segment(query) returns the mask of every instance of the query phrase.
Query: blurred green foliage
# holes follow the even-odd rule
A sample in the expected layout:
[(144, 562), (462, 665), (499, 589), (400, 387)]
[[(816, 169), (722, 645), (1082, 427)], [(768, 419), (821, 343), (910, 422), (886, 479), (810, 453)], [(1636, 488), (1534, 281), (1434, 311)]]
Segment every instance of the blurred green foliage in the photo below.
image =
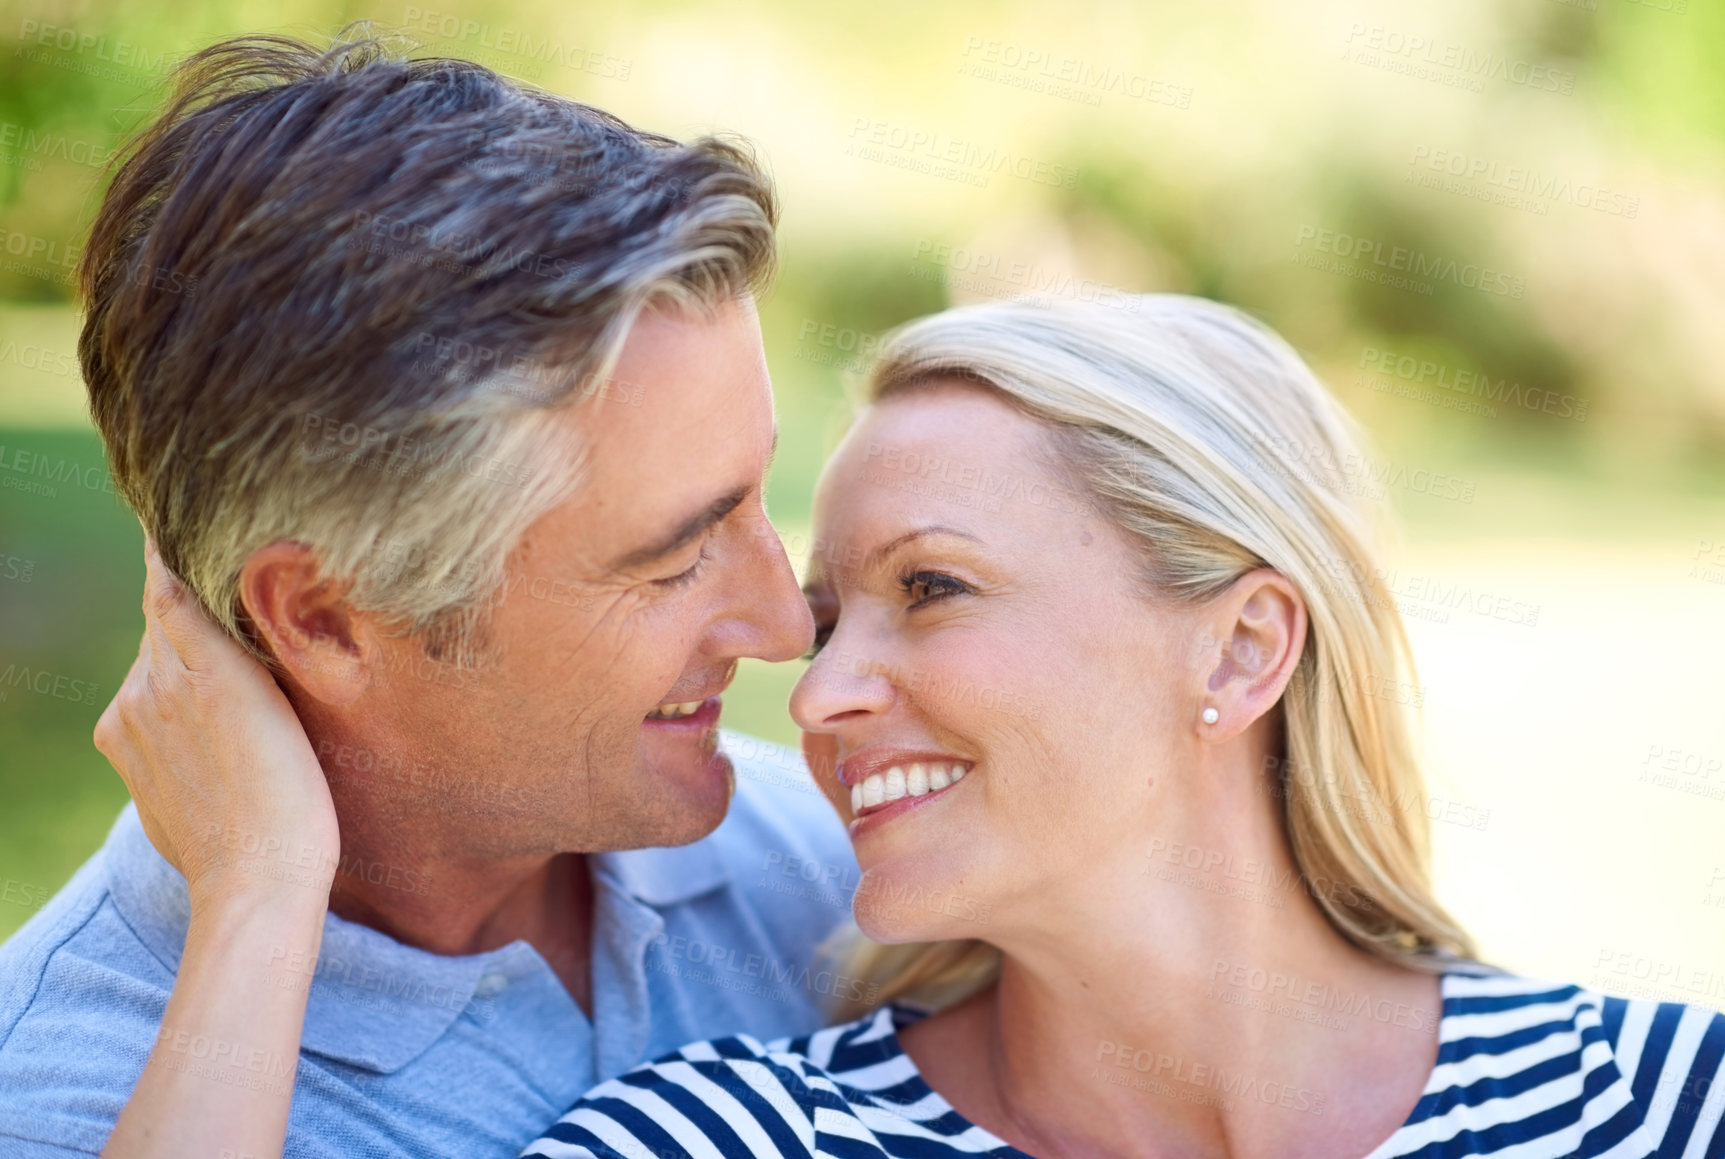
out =
[[(1714, 350), (1725, 325), (1725, 69), (1725, 6), (1700, 0), (1473, 0), (1448, 6), (1247, 0), (1172, 9), (1101, 0), (1072, 5), (800, 2), (580, 4), (463, 0), (442, 6), (221, 0), (178, 6), (24, 1), (0, 19), (0, 446), (69, 463), (99, 465), (102, 450), (80, 415), (77, 380), (22, 353), (31, 344), (69, 358), (77, 325), (69, 271), (103, 185), (102, 160), (159, 105), (171, 61), (218, 37), (259, 30), (323, 37), (356, 18), (409, 31), (429, 54), (465, 55), (665, 132), (737, 131), (752, 137), (779, 177), (785, 204), (781, 277), (762, 309), (783, 434), (768, 497), (782, 531), (806, 537), (810, 488), (850, 409), (844, 392), (861, 340), (955, 300), (1009, 296), (1023, 286), (930, 259), (945, 246), (1134, 291), (1177, 290), (1235, 302), (1277, 326), (1325, 375), (1392, 457), (1499, 481), (1496, 503), (1467, 509), (1398, 495), (1408, 518), (1451, 535), (1523, 534), (1648, 535), (1647, 495), (1669, 510), (1725, 493), (1725, 372)], [(51, 496), (0, 488), (0, 660), (94, 684), (94, 704), (13, 688), (0, 693), (0, 879), (57, 888), (100, 839), (125, 793), (89, 742), (90, 727), (135, 653), (141, 569), (137, 523), (102, 487), (70, 486)], [(1365, 386), (1364, 352), (1375, 348), (1588, 402), (1585, 423), (1514, 405), (1487, 417)], [(1301, 265), (1319, 230), (1503, 270), (1526, 280), (1521, 297), (1489, 294), (1440, 278), (1421, 294)], [(794, 740), (782, 708), (795, 666), (746, 668), (726, 713), (730, 726)], [(1487, 72), (1479, 90), (1388, 70), (1388, 64), (1439, 71), (1448, 50), (1569, 74), (1570, 92), (1543, 91)], [(944, 180), (915, 166), (944, 148), (961, 157), (1004, 149), (1074, 176), (1044, 184), (972, 164), (968, 180)], [(1185, 106), (1130, 98), (1106, 77), (1150, 78), (1190, 92)], [(1635, 214), (1588, 208), (1581, 186), (1634, 198)], [(28, 917), (29, 905), (0, 903), (0, 936)], [(1391, 50), (1415, 36), (1437, 46), (1439, 57)], [(7, 558), (34, 562), (29, 582), (5, 578)], [(892, 142), (914, 132), (934, 139), (922, 153)], [(1461, 156), (1461, 191), (1442, 185)]]

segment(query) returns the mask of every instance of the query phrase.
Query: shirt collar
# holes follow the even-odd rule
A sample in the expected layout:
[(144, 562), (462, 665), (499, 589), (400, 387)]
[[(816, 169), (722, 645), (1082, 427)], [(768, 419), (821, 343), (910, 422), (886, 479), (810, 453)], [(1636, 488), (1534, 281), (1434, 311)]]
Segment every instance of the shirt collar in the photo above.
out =
[[(374, 929), (328, 914), (310, 991), (302, 1042), (304, 1050), (344, 1064), (384, 1074), (392, 1073), (423, 1053), (471, 1006), (488, 998), (490, 976), (510, 978), (549, 968), (531, 946), (521, 940), (482, 955), (445, 956), (407, 946)], [(110, 833), (105, 853), (109, 891), (123, 919), (167, 970), (177, 973), (189, 924), (189, 898), (185, 878), (154, 849), (138, 819), (135, 806), (129, 802)], [(594, 871), (618, 891), (651, 908), (677, 905), (727, 885), (731, 878), (713, 835), (688, 846), (618, 851), (591, 856)], [(287, 985), (304, 980), (305, 964), (285, 960), (266, 964)], [(594, 945), (615, 937), (604, 925), (617, 919), (608, 906), (595, 911)], [(633, 969), (642, 970), (637, 951)]]
[(727, 885), (730, 880), (729, 870), (717, 846), (716, 835), (710, 835), (687, 846), (623, 850), (590, 855), (595, 874), (609, 877), (624, 893), (649, 906), (665, 906), (683, 903)]
[[(375, 930), (326, 913), (320, 955), (315, 965), (283, 956), (263, 964), (268, 976), (285, 987), (303, 986), (308, 972), (312, 977), (302, 1038), (302, 1049), (354, 1067), (387, 1074), (407, 1064), (435, 1042), (471, 1002), (482, 975), (519, 971), (519, 950), (533, 951), (522, 942), (481, 955), (443, 956), (404, 945)], [(106, 856), (109, 891), (119, 912), (147, 948), (171, 972), (177, 973), (189, 924), (189, 898), (185, 878), (158, 853), (141, 827), (134, 804), (128, 804), (109, 835)]]

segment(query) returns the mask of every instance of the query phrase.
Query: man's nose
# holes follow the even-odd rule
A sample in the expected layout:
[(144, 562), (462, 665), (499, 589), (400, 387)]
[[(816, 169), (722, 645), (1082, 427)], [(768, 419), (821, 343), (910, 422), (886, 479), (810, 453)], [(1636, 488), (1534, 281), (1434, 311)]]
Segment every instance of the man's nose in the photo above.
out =
[(737, 583), (739, 606), (736, 619), (746, 627), (745, 639), (736, 642), (741, 654), (773, 662), (792, 660), (806, 654), (814, 639), (814, 621), (780, 538), (763, 512), (754, 522)]

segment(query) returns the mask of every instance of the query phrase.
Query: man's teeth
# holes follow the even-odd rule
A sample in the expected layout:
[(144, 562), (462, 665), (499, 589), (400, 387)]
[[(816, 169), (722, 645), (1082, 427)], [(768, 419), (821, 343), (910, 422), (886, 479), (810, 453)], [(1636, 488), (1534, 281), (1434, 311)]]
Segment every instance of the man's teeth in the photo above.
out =
[(648, 720), (666, 720), (680, 718), (696, 712), (705, 701), (694, 701), (692, 702), (662, 704), (646, 715)]
[(945, 789), (960, 780), (970, 769), (969, 765), (958, 762), (948, 763), (914, 763), (907, 766), (892, 766), (883, 773), (873, 774), (851, 787), (851, 799), (853, 814), (881, 804), (908, 796), (917, 797)]

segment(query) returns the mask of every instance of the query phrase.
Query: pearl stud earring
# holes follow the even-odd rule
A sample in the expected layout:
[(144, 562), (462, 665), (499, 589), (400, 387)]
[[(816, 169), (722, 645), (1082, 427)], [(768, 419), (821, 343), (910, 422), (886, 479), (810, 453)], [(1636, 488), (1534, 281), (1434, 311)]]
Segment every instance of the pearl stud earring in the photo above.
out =
[(1214, 725), (1219, 719), (1219, 711), (1213, 706), (1204, 709), (1201, 715), (1204, 723)]

